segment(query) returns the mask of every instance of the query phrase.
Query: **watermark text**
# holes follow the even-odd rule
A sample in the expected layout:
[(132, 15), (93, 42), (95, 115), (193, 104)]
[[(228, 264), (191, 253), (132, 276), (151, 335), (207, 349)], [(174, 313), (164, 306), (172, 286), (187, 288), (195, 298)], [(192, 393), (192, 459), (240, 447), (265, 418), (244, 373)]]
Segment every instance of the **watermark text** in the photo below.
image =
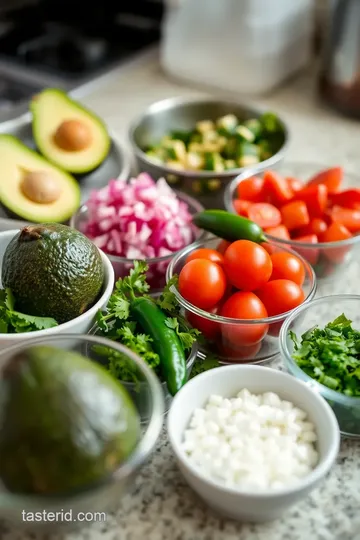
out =
[(71, 510), (62, 510), (54, 512), (49, 511), (45, 510), (34, 512), (29, 512), (22, 509), (22, 520), (25, 522), (82, 522), (86, 523), (95, 522), (106, 522), (106, 512), (81, 512), (75, 513)]

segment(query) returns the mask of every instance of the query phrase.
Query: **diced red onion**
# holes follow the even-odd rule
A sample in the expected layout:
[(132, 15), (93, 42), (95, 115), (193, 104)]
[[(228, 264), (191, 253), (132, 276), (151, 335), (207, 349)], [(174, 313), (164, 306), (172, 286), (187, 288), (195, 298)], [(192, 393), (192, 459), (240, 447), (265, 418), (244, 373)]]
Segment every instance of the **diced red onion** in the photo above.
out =
[(129, 182), (119, 179), (112, 179), (106, 187), (92, 192), (87, 204), (89, 212), (89, 219), (83, 232), (101, 249), (108, 254), (133, 259), (141, 259), (168, 256), (194, 241), (195, 231), (191, 221), (191, 215), (187, 204), (177, 198), (175, 193), (163, 178), (156, 182), (146, 173), (142, 173), (136, 178), (131, 178)]

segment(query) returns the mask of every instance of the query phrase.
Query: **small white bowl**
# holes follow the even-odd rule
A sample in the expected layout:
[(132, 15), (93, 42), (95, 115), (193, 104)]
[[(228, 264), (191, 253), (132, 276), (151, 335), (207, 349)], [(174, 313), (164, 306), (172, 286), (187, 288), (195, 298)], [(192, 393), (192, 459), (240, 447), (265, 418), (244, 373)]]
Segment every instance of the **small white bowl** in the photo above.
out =
[[(309, 388), (306, 384), (283, 372), (265, 367), (245, 365), (221, 366), (203, 373), (195, 377), (185, 385), (175, 397), (172, 403), (167, 420), (168, 435), (180, 469), (188, 483), (209, 506), (220, 513), (235, 520), (254, 522), (263, 522), (275, 520), (288, 508), (302, 499), (317, 486), (330, 470), (336, 459), (339, 450), (340, 436), (337, 420), (330, 407), (322, 397)], [(319, 463), (311, 473), (302, 479), (293, 487), (276, 490), (250, 491), (224, 486), (208, 478), (191, 463), (181, 446), (184, 432), (188, 425), (195, 408), (204, 406), (211, 394), (216, 394), (230, 398), (235, 396), (243, 387), (254, 393), (275, 392), (283, 399), (290, 401), (306, 412), (316, 428), (318, 437), (317, 448), (319, 455)]]
[[(67, 322), (54, 327), (29, 333), (9, 334), (0, 334), (0, 349), (3, 349), (31, 338), (42, 337), (59, 334), (86, 334), (94, 324), (97, 312), (106, 306), (114, 287), (114, 271), (111, 263), (107, 256), (99, 249), (103, 264), (105, 273), (103, 291), (101, 297), (91, 308), (81, 315)], [(0, 277), (1, 275), (1, 268), (3, 257), (6, 249), (12, 238), (20, 231), (17, 229), (3, 232), (0, 232)]]

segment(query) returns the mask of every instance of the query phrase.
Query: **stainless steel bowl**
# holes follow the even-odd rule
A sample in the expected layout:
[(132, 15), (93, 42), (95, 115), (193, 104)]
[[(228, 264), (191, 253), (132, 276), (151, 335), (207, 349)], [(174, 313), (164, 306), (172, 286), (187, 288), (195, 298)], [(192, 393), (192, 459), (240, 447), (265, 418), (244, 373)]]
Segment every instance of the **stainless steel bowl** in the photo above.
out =
[[(156, 163), (147, 156), (143, 149), (160, 140), (162, 136), (174, 129), (183, 130), (191, 130), (197, 122), (205, 119), (214, 120), (227, 114), (234, 114), (242, 121), (252, 118), (258, 118), (266, 111), (254, 110), (235, 102), (212, 99), (206, 100), (199, 100), (180, 98), (171, 98), (151, 104), (131, 125), (129, 131), (129, 137), (139, 170), (148, 172), (154, 178), (165, 177), (170, 184), (175, 185), (177, 189), (183, 191), (196, 198), (207, 208), (213, 207), (224, 208), (224, 191), (229, 182), (249, 168), (234, 169), (221, 173), (216, 173), (212, 171), (181, 171)], [(285, 124), (281, 121), (283, 128), (283, 141), (279, 151), (270, 158), (250, 168), (260, 171), (270, 168), (274, 168), (284, 157), (289, 138), (288, 130)]]

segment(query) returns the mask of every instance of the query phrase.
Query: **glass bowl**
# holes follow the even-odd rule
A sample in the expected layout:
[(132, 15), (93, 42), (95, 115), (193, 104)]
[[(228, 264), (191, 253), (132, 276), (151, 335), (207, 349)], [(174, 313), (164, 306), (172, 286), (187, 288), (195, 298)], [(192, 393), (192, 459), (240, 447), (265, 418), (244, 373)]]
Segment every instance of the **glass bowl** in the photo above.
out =
[[(150, 368), (134, 353), (122, 345), (97, 336), (69, 335), (62, 335), (54, 337), (30, 339), (25, 343), (5, 349), (0, 353), (0, 366), (2, 370), (9, 359), (28, 347), (41, 345), (52, 346), (68, 351), (75, 351), (85, 356), (91, 360), (97, 363), (96, 347), (107, 347), (116, 352), (126, 355), (128, 361), (136, 367), (142, 384), (134, 400), (139, 413), (143, 410), (147, 410), (147, 421), (142, 423), (140, 440), (130, 457), (107, 477), (103, 479), (95, 485), (91, 485), (75, 492), (57, 496), (31, 495), (21, 495), (8, 492), (4, 487), (0, 487), (0, 517), (20, 527), (41, 529), (68, 528), (84, 525), (84, 519), (76, 519), (80, 512), (84, 516), (93, 512), (108, 513), (113, 510), (119, 505), (121, 497), (134, 485), (135, 478), (141, 467), (152, 452), (159, 437), (163, 422), (164, 401), (159, 381)], [(23, 519), (23, 514), (40, 512), (43, 516), (44, 512), (58, 512), (59, 520), (36, 520), (32, 523)], [(96, 410), (96, 405), (101, 396), (91, 394), (92, 405)], [(66, 519), (62, 520), (60, 516), (69, 516), (70, 511), (73, 520)]]
[(285, 322), (280, 333), (280, 352), (285, 365), (290, 374), (305, 382), (316, 392), (321, 394), (323, 398), (327, 400), (336, 415), (342, 435), (347, 437), (360, 438), (360, 398), (347, 396), (331, 389), (313, 379), (300, 368), (292, 357), (294, 350), (294, 345), (289, 336), (290, 329), (299, 337), (308, 330), (317, 325), (322, 328), (343, 313), (353, 322), (354, 328), (360, 329), (360, 295), (334, 295), (320, 298), (296, 309)]
[[(198, 354), (198, 343), (194, 341), (192, 348), (189, 353), (186, 361), (187, 373), (188, 378), (190, 377), (191, 371)], [(160, 382), (165, 404), (164, 411), (165, 415), (167, 413), (172, 403), (173, 397), (169, 392), (165, 381), (160, 381)], [(145, 383), (137, 383), (125, 381), (121, 381), (122, 383), (127, 389), (132, 397), (136, 397), (139, 387)], [(89, 332), (89, 334), (106, 337), (96, 323)], [(140, 412), (141, 419), (145, 418), (146, 421), (147, 410), (144, 410)], [(103, 356), (100, 361), (106, 364), (106, 360), (105, 363)]]
[[(259, 364), (273, 360), (279, 354), (278, 343), (278, 337), (282, 324), (291, 311), (278, 315), (261, 319), (233, 319), (210, 313), (198, 308), (183, 298), (175, 286), (173, 291), (184, 312), (185, 316), (191, 325), (202, 331), (202, 335), (199, 341), (199, 350), (206, 355), (216, 355), (222, 363), (231, 363), (238, 362)], [(188, 256), (194, 251), (202, 247), (216, 249), (223, 240), (214, 237), (204, 242), (197, 242), (185, 248), (174, 257), (168, 267), (166, 276), (167, 282), (176, 274), (178, 275), (183, 267)], [(306, 260), (291, 250), (284, 247), (275, 242), (269, 242), (269, 248), (272, 253), (279, 252), (286, 252), (296, 255), (303, 263), (305, 270), (305, 279), (303, 287), (306, 297), (304, 303), (308, 302), (314, 297), (316, 290), (316, 278), (313, 270)], [(229, 338), (236, 342), (236, 347), (230, 345)]]
[[(150, 291), (155, 294), (162, 291), (166, 283), (166, 270), (169, 263), (177, 251), (168, 255), (160, 257), (144, 259), (148, 266), (147, 280), (150, 286)], [(131, 268), (133, 268), (133, 259), (106, 254), (110, 261), (114, 269), (115, 275), (115, 280), (127, 276)], [(89, 211), (87, 205), (83, 204), (79, 209), (72, 217), (70, 222), (70, 226), (84, 233), (84, 229), (89, 219)], [(176, 191), (176, 194), (179, 199), (188, 205), (188, 209), (191, 215), (193, 215), (204, 210), (204, 207), (197, 201), (191, 197), (183, 193)], [(206, 237), (206, 233), (194, 228), (194, 241), (202, 239)]]
[[(357, 258), (360, 247), (360, 233), (348, 239), (334, 242), (320, 242), (315, 244), (311, 243), (280, 239), (270, 235), (266, 235), (269, 240), (273, 240), (286, 247), (288, 247), (296, 251), (306, 259), (313, 267), (318, 281), (327, 282), (331, 282), (344, 272), (347, 268), (350, 262)], [(295, 177), (305, 182), (319, 172), (331, 166), (331, 165), (308, 163), (283, 163), (274, 170), (284, 177)], [(232, 202), (236, 197), (237, 188), (240, 182), (253, 176), (262, 176), (263, 173), (259, 173), (253, 169), (253, 171), (249, 171), (238, 176), (226, 189), (224, 201), (226, 209), (232, 213), (237, 213)], [(345, 171), (342, 188), (360, 187), (360, 177), (353, 173), (349, 173)]]

